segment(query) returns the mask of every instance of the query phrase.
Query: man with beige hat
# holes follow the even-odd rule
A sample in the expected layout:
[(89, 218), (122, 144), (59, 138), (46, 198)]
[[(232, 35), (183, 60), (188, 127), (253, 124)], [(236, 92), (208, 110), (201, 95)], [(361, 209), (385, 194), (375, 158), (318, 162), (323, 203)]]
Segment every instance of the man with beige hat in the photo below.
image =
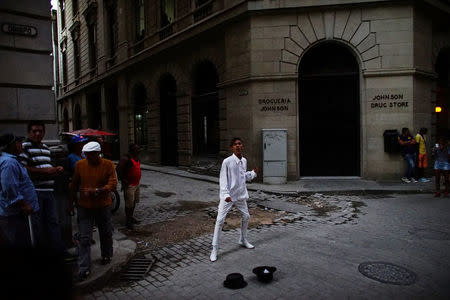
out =
[[(75, 168), (70, 189), (71, 193), (70, 210), (73, 210), (73, 203), (77, 203), (77, 210), (79, 221), (80, 242), (79, 245), (79, 260), (78, 258), (79, 269), (78, 280), (81, 281), (85, 279), (89, 276), (91, 263), (90, 250), (94, 221), (97, 225), (99, 230), (101, 254), (102, 257), (101, 264), (107, 264), (111, 261), (113, 253), (112, 229), (110, 205), (111, 201), (110, 192), (116, 189), (118, 182), (116, 176), (114, 164), (109, 160), (100, 157), (101, 147), (98, 142), (88, 142), (82, 150), (87, 158), (77, 162)], [(77, 200), (77, 191), (80, 190), (80, 196)]]

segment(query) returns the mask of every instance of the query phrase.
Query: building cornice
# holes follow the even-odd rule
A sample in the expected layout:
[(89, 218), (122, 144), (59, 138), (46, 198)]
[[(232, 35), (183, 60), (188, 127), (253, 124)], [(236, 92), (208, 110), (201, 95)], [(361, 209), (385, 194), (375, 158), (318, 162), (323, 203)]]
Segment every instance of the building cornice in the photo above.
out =
[[(297, 73), (273, 74), (262, 75), (252, 76), (250, 75), (241, 77), (236, 79), (228, 80), (219, 83), (218, 86), (219, 88), (223, 88), (231, 86), (238, 85), (251, 82), (272, 81), (298, 80), (299, 74), (296, 72)], [(403, 76), (418, 76), (427, 78), (432, 79), (437, 79), (437, 74), (433, 72), (425, 71), (420, 69), (414, 68), (408, 69), (388, 69), (364, 71), (362, 72), (362, 76), (368, 78), (372, 77)]]
[(402, 69), (391, 69), (371, 70), (367, 70), (363, 71), (363, 77), (376, 77), (397, 76), (417, 76), (424, 77), (432, 79), (437, 79), (438, 75), (434, 72), (427, 71), (416, 68), (407, 68)]
[(220, 88), (223, 88), (231, 86), (243, 84), (251, 82), (271, 81), (275, 81), (294, 80), (298, 79), (298, 74), (296, 73), (289, 73), (287, 74), (274, 74), (264, 75), (250, 76), (252, 75), (247, 76), (243, 76), (239, 78), (230, 80), (227, 80), (219, 83), (216, 85)]

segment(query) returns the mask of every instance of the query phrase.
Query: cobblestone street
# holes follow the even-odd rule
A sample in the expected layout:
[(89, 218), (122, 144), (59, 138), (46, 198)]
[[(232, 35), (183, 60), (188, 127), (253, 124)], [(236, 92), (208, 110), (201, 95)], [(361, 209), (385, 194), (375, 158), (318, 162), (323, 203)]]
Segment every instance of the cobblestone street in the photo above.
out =
[[(227, 299), (231, 298), (240, 299), (336, 298), (405, 298), (443, 296), (450, 296), (448, 269), (450, 265), (450, 237), (447, 214), (450, 207), (450, 201), (444, 198), (436, 199), (427, 194), (409, 195), (375, 195), (361, 196), (339, 195), (282, 196), (253, 192), (248, 206), (258, 207), (263, 210), (273, 210), (286, 212), (283, 216), (275, 220), (272, 225), (260, 225), (249, 230), (249, 239), (257, 248), (250, 250), (238, 246), (239, 230), (231, 229), (223, 232), (220, 245), (218, 262), (210, 263), (209, 258), (211, 246), (212, 231), (187, 240), (148, 251), (142, 250), (139, 255), (155, 259), (150, 271), (140, 282), (121, 281), (117, 278), (102, 289), (86, 296), (86, 299)], [(382, 283), (364, 276), (358, 270), (359, 264), (376, 261), (390, 263), (411, 270), (418, 278), (410, 285), (398, 285)], [(184, 201), (187, 194), (180, 189), (191, 188), (189, 179), (172, 178), (176, 182), (168, 188), (160, 190), (173, 193), (169, 198), (157, 199), (152, 195), (143, 199), (142, 206), (153, 210), (149, 215), (158, 214), (158, 206), (177, 205), (175, 201)], [(252, 272), (253, 268), (262, 265), (277, 266), (273, 281), (268, 284), (260, 283)], [(242, 273), (249, 286), (233, 291), (222, 286), (226, 275), (235, 272)], [(213, 191), (214, 184), (200, 182), (196, 188), (199, 195), (204, 191), (212, 190), (210, 194), (194, 200), (217, 206), (212, 200), (217, 196)], [(165, 213), (160, 209), (162, 217), (153, 220), (166, 220), (176, 218), (177, 213)]]

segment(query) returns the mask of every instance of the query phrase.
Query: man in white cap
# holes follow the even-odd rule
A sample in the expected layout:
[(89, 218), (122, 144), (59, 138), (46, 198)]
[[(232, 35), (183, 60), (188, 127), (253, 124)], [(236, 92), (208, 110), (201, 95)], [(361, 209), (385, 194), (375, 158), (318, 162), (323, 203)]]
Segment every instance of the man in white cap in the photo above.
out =
[(240, 211), (242, 215), (241, 232), (239, 244), (248, 249), (252, 249), (255, 247), (247, 241), (247, 229), (250, 216), (249, 214), (246, 200), (249, 198), (248, 192), (246, 186), (246, 181), (250, 181), (256, 177), (258, 172), (258, 167), (251, 171), (247, 171), (247, 161), (243, 156), (243, 144), (242, 139), (238, 137), (233, 137), (230, 142), (230, 146), (233, 154), (223, 161), (220, 173), (220, 200), (212, 244), (213, 248), (209, 259), (213, 262), (217, 260), (218, 248), (220, 235), (226, 216), (230, 209), (234, 206)]
[[(101, 263), (106, 264), (110, 263), (113, 253), (111, 213), (109, 207), (111, 204), (110, 192), (116, 189), (118, 182), (116, 176), (114, 164), (109, 160), (100, 157), (101, 147), (98, 142), (89, 142), (82, 149), (87, 159), (80, 160), (76, 163), (71, 185), (71, 193), (70, 210), (73, 210), (73, 203), (77, 203), (77, 209), (79, 221), (80, 242), (79, 245), (79, 260), (78, 258), (79, 269), (78, 280), (81, 281), (85, 279), (89, 276), (91, 263), (90, 254), (90, 250), (94, 221), (97, 225), (99, 230), (101, 253), (102, 258)], [(79, 188), (80, 196), (77, 200), (77, 192)]]

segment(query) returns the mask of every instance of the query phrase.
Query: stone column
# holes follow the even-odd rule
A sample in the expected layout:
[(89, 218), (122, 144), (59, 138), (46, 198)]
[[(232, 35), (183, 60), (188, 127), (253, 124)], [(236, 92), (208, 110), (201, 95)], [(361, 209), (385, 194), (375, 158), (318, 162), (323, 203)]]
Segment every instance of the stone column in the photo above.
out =
[(80, 103), (81, 113), (81, 118), (82, 128), (88, 128), (88, 124), (87, 105), (87, 96), (85, 92), (82, 92), (81, 97)]
[(127, 153), (129, 141), (128, 136), (128, 83), (126, 79), (126, 74), (121, 74), (118, 79), (118, 100), (119, 122), (119, 128), (120, 150), (120, 155)]
[(96, 24), (97, 28), (96, 27), (97, 33), (97, 70), (98, 74), (103, 74), (106, 70), (106, 50), (107, 44), (105, 40), (105, 28), (106, 24), (105, 19), (105, 12), (104, 14), (105, 8), (104, 1), (100, 1), (97, 10), (97, 20)]
[(191, 164), (192, 152), (191, 130), (190, 117), (190, 95), (183, 92), (177, 96), (177, 116), (178, 154), (178, 161), (180, 166), (188, 166)]
[(107, 122), (107, 108), (106, 97), (105, 84), (101, 84), (100, 91), (101, 110), (101, 125), (103, 130), (107, 130), (109, 128)]
[(69, 97), (68, 106), (68, 116), (69, 126), (68, 130), (71, 131), (73, 131), (73, 116), (74, 98), (73, 95), (70, 99)]
[(118, 51), (117, 55), (119, 63), (127, 59), (128, 55), (128, 33), (127, 26), (129, 23), (129, 19), (127, 16), (131, 17), (127, 3), (129, 2), (126, 0), (118, 0), (117, 4), (118, 22)]
[(218, 89), (219, 105), (219, 118), (220, 140), (220, 144), (219, 153), (220, 157), (224, 158), (228, 156), (229, 150), (229, 138), (227, 132), (227, 113), (226, 92), (225, 90), (221, 88), (222, 89)]

